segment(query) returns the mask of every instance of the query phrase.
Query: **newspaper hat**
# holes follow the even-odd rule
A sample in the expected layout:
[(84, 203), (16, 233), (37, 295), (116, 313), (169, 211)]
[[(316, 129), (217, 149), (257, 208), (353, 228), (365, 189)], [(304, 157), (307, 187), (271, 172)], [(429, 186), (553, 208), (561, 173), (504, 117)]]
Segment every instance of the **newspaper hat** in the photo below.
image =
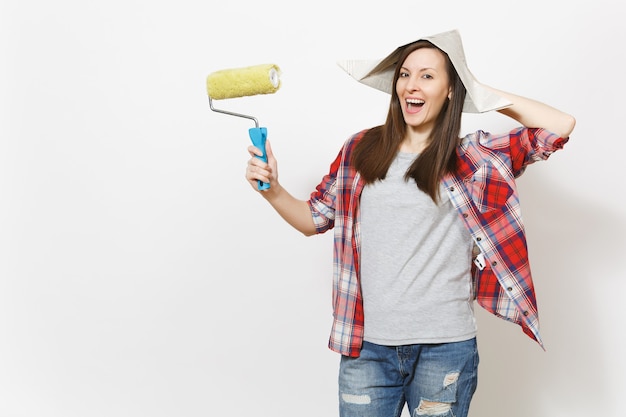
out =
[[(463, 111), (470, 113), (481, 113), (499, 109), (510, 106), (512, 103), (482, 86), (473, 75), (467, 65), (459, 32), (455, 30), (445, 32), (417, 39), (429, 41), (448, 55), (467, 91)], [(388, 56), (380, 60), (349, 60), (339, 61), (338, 65), (352, 77), (361, 83), (387, 93), (391, 93), (395, 67), (404, 49), (416, 41), (407, 44), (399, 47)]]

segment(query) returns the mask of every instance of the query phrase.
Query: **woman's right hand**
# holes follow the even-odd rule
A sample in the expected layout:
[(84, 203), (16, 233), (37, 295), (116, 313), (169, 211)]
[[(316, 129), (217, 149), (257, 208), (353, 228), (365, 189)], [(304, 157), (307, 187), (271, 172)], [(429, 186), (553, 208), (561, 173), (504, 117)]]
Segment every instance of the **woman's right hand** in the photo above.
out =
[[(262, 155), (261, 150), (252, 145), (248, 147), (248, 151), (251, 157), (248, 162), (245, 177), (254, 190), (259, 191), (262, 195), (280, 215), (285, 220), (294, 228), (307, 236), (313, 235), (317, 233), (316, 228), (313, 221), (312, 214), (307, 201), (294, 198), (288, 191), (281, 187), (278, 181), (278, 175), (277, 162), (271, 148), (270, 142), (266, 140), (266, 153), (268, 162), (266, 163), (256, 157)], [(270, 188), (265, 190), (258, 190), (258, 180), (270, 184)]]
[(277, 162), (273, 154), (269, 140), (266, 143), (267, 163), (258, 158), (263, 154), (260, 149), (252, 145), (248, 146), (248, 151), (251, 157), (248, 162), (245, 177), (253, 188), (258, 191), (258, 180), (270, 184), (270, 190), (277, 184), (278, 178)]

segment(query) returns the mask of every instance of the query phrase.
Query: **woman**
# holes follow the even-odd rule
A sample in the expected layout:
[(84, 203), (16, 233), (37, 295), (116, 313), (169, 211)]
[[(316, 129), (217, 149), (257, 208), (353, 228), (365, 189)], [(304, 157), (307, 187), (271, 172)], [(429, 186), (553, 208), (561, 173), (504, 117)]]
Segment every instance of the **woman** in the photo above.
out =
[[(390, 90), (391, 98), (386, 124), (359, 132), (347, 140), (326, 175), (308, 200), (297, 199), (280, 185), (271, 146), (267, 144), (268, 164), (255, 157), (262, 153), (251, 145), (246, 177), (256, 191), (258, 180), (270, 183), (271, 188), (260, 193), (291, 226), (308, 236), (334, 229), (334, 320), (328, 347), (342, 355), (339, 374), (340, 416), (399, 417), (406, 403), (412, 415), (466, 416), (477, 384), (478, 358), (473, 300), (492, 313), (520, 325), (526, 334), (541, 344), (538, 328), (537, 310), (515, 180), (530, 163), (547, 158), (566, 143), (575, 124), (573, 117), (545, 104), (478, 84), (467, 69), (458, 32), (452, 31), (425, 38), (400, 47), (359, 81)], [(460, 137), (462, 111), (483, 111), (494, 109), (523, 125), (503, 135), (479, 131)]]

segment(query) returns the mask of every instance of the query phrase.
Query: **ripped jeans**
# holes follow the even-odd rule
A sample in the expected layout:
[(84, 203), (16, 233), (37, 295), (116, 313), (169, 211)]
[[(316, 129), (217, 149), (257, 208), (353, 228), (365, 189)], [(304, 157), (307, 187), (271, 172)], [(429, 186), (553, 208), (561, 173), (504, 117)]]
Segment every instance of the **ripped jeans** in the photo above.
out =
[(363, 345), (359, 358), (342, 356), (339, 374), (339, 405), (340, 417), (401, 417), (405, 402), (408, 407), (411, 417), (430, 416), (453, 417), (467, 417), (471, 400), (477, 387), (477, 371), (479, 359), (476, 338), (467, 341), (437, 344), (419, 344), (399, 346), (383, 346), (363, 341)]

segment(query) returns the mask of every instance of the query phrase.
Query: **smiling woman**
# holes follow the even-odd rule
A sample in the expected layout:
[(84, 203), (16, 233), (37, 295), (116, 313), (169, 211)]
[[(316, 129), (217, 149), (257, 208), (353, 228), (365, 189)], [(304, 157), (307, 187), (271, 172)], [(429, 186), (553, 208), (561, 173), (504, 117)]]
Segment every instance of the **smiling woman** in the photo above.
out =
[[(263, 152), (251, 145), (246, 177), (252, 186), (262, 180), (272, 187), (260, 193), (287, 222), (307, 236), (334, 229), (334, 319), (328, 347), (342, 355), (339, 373), (339, 405), (341, 417), (368, 415), (384, 417), (399, 416), (406, 402), (411, 414), (449, 413), (466, 417), (477, 385), (478, 358), (473, 300), (493, 314), (520, 325), (524, 332), (541, 345), (537, 308), (515, 180), (532, 162), (547, 158), (567, 142), (575, 122), (573, 117), (538, 101), (492, 89), (477, 82), (466, 65), (459, 32), (449, 31), (420, 39), (397, 49), (363, 74), (354, 63), (345, 66), (358, 80), (392, 94), (385, 124), (356, 133), (346, 141), (327, 173), (308, 200), (296, 199), (279, 184), (276, 160), (269, 145), (266, 163), (256, 158)], [(496, 110), (510, 117), (521, 125), (503, 134), (480, 130), (460, 138), (462, 112), (483, 112)]]
[[(280, 63), (284, 83), (276, 95), (218, 101), (218, 107), (256, 116), (269, 128), (281, 186), (307, 201), (346, 140), (361, 129), (384, 124), (392, 91), (396, 57), (380, 72), (363, 79), (381, 60), (345, 61), (354, 70), (354, 80), (335, 64), (342, 58), (382, 58), (407, 43), (430, 37), (445, 52), (451, 49), (429, 36), (455, 26), (460, 29), (469, 66), (480, 81), (548, 103), (578, 118), (571, 141), (547, 162), (530, 166), (517, 183), (517, 197), (507, 182), (507, 167), (490, 158), (462, 177), (461, 188), (487, 223), (511, 198), (520, 198), (546, 351), (507, 320), (502, 320), (474, 302), (480, 357), (480, 382), (471, 403), (470, 416), (493, 417), (623, 415), (622, 398), (626, 368), (623, 333), (615, 323), (626, 321), (623, 296), (626, 291), (626, 211), (623, 207), (621, 170), (626, 148), (621, 132), (626, 84), (621, 82), (626, 49), (619, 44), (626, 31), (616, 0), (570, 1), (526, 0), (512, 4), (495, 0), (414, 2), (315, 1), (315, 8), (279, 1), (280, 11), (259, 0), (213, 1), (0, 1), (0, 335), (0, 416), (41, 417), (188, 417), (238, 414), (233, 407), (273, 417), (337, 416), (339, 401), (363, 402), (374, 396), (359, 393), (338, 395), (335, 381), (341, 355), (326, 348), (332, 321), (333, 234), (355, 218), (355, 246), (360, 280), (371, 276), (377, 248), (382, 248), (390, 272), (407, 253), (410, 239), (422, 230), (415, 217), (392, 234), (396, 212), (419, 213), (422, 219), (439, 213), (414, 184), (402, 194), (403, 175), (418, 155), (400, 152), (382, 180), (369, 183), (350, 218), (334, 217), (334, 230), (308, 239), (287, 224), (244, 177), (250, 121), (210, 112), (204, 77), (215, 68), (239, 68), (266, 62)], [(502, 113), (520, 108), (486, 86), (475, 92), (469, 79), (460, 137), (487, 128), (483, 143), (501, 149), (492, 139), (521, 125)], [(365, 330), (377, 323), (372, 288), (356, 303), (342, 294), (335, 304), (338, 318), (366, 307)], [(395, 298), (391, 284), (380, 293), (389, 297), (390, 312), (419, 305), (423, 299)], [(341, 280), (342, 290), (362, 296), (360, 282)], [(353, 208), (337, 197), (327, 218)], [(524, 292), (507, 281), (490, 295)], [(350, 340), (349, 326), (338, 326), (332, 340)], [(328, 204), (352, 185), (341, 181), (342, 189), (329, 187)], [(303, 213), (308, 233), (316, 234), (309, 207)], [(523, 307), (499, 297), (503, 310)], [(556, 125), (548, 128), (561, 137), (567, 129)], [(476, 105), (504, 101), (489, 111)], [(441, 200), (450, 199), (449, 187), (441, 187)], [(339, 255), (350, 262), (349, 244)], [(335, 274), (348, 273), (339, 262)], [(463, 66), (455, 65), (465, 85)], [(454, 388), (454, 374), (444, 381)]]

